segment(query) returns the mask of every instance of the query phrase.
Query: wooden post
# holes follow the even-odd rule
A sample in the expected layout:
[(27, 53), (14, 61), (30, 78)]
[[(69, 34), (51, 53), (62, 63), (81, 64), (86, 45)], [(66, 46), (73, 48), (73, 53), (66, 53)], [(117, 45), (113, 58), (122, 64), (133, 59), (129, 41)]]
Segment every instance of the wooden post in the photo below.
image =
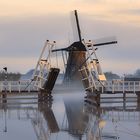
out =
[(112, 93), (114, 93), (114, 81), (112, 81)]
[(126, 92), (124, 92), (123, 95), (123, 107), (125, 110), (126, 106)]
[(20, 81), (18, 81), (19, 93), (21, 92), (21, 86), (19, 85), (21, 85)]
[(128, 82), (128, 91), (131, 91), (130, 84), (130, 82)]
[(5, 82), (4, 87), (4, 92), (2, 94), (3, 103), (7, 103), (7, 85), (8, 87), (7, 78), (7, 67), (3, 68), (5, 71), (4, 70), (5, 74), (4, 72), (5, 76), (5, 79), (4, 84)]
[(125, 84), (123, 79), (123, 92), (124, 94), (125, 90), (124, 86)]
[(117, 82), (117, 89), (119, 92), (120, 89), (120, 85), (118, 80)]
[(102, 93), (104, 93), (104, 87), (102, 85)]
[(3, 84), (4, 83), (0, 82), (0, 92), (2, 92), (3, 88)]
[(134, 80), (134, 94), (136, 91), (136, 85)]
[(139, 109), (140, 105), (140, 93), (135, 94), (137, 95), (137, 106)]
[(139, 83), (138, 89), (140, 92), (140, 80)]
[(100, 94), (97, 94), (97, 98), (96, 103), (97, 101), (97, 106), (100, 107)]

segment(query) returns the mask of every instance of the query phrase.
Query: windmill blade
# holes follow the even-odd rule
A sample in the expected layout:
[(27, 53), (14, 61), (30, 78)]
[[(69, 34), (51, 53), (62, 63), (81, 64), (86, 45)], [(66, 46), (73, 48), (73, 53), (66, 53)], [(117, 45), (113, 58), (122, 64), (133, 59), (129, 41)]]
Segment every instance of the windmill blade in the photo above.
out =
[(79, 22), (77, 10), (74, 10), (74, 12), (72, 12), (71, 17), (71, 22), (73, 32), (74, 40), (74, 41), (78, 41), (82, 42), (81, 32)]
[(56, 49), (52, 50), (52, 52), (63, 51), (67, 51), (68, 48), (59, 48), (61, 49)]
[(81, 33), (79, 22), (77, 10), (74, 11), (75, 17), (77, 28), (79, 39), (80, 42), (82, 42)]
[(102, 38), (94, 40), (93, 42), (93, 46), (97, 46), (96, 47), (105, 45), (116, 44), (117, 42), (117, 41), (116, 37), (105, 37), (107, 38)]

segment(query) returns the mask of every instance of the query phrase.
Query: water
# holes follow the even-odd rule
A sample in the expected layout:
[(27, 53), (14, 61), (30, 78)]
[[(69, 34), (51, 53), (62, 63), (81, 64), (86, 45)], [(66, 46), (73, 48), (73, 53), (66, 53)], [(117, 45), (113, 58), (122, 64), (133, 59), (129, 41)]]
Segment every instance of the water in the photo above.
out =
[[(92, 104), (86, 103), (84, 97), (85, 93), (70, 91), (66, 92), (54, 93), (52, 98), (44, 103), (37, 103), (36, 95), (33, 99), (22, 99), (26, 96), (15, 97), (20, 99), (8, 100), (8, 104), (0, 104), (0, 139), (3, 140), (48, 140), (104, 140), (108, 139), (111, 140), (115, 139), (126, 140), (140, 140), (140, 113), (138, 105), (137, 107), (137, 102), (130, 103), (128, 108), (128, 105), (124, 106), (119, 103), (103, 103), (99, 109)], [(28, 98), (32, 98), (34, 96), (28, 96)]]

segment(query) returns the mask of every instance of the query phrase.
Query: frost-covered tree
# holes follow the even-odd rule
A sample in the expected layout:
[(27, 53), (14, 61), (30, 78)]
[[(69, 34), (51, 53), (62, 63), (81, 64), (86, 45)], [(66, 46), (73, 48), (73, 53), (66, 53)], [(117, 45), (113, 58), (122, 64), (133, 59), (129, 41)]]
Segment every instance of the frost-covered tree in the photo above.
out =
[(140, 69), (137, 69), (134, 74), (136, 76), (140, 76)]
[(120, 76), (117, 74), (110, 72), (106, 72), (104, 73), (107, 79), (107, 80), (120, 79)]

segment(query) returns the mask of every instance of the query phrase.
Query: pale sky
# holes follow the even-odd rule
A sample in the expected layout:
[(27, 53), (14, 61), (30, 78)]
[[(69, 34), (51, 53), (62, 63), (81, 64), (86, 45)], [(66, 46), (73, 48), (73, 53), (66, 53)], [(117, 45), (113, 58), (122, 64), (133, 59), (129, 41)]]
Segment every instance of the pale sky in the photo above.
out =
[(82, 37), (86, 39), (91, 39), (93, 40), (99, 38), (111, 36), (117, 36), (118, 44), (100, 48), (97, 53), (102, 67), (103, 71), (111, 71), (122, 75), (125, 74), (132, 73), (138, 68), (140, 68), (140, 61), (139, 63), (140, 55), (139, 53), (140, 51), (140, 0), (23, 0), (0, 0), (0, 68), (7, 66), (9, 72), (17, 72), (26, 73), (29, 69), (34, 68), (36, 64), (42, 48), (44, 44), (46, 39), (53, 40), (57, 41), (57, 47), (67, 47), (73, 41), (73, 37), (71, 23), (71, 11), (78, 10), (79, 18), (81, 27)]

